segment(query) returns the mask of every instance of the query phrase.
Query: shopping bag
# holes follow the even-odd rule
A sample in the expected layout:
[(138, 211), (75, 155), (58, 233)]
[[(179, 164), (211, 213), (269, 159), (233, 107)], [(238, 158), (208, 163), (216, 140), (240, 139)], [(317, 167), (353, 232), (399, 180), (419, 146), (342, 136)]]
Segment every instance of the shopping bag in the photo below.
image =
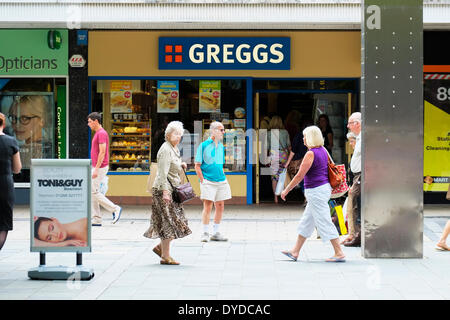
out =
[(276, 186), (275, 195), (279, 196), (282, 192), (284, 190), (284, 186), (286, 177), (287, 170), (288, 169), (284, 168), (281, 174), (280, 174), (278, 182)]
[(342, 235), (346, 235), (347, 233), (347, 228), (344, 220), (343, 209), (341, 205), (335, 207), (336, 214), (338, 219), (339, 231), (340, 231), (339, 234)]
[(344, 220), (343, 209), (341, 205), (337, 205), (336, 201), (330, 199), (329, 204), (330, 208), (330, 212), (333, 224), (335, 225), (339, 235), (345, 235), (348, 233), (346, 225)]
[(150, 170), (149, 177), (147, 183), (147, 192), (151, 194), (152, 194), (152, 188), (154, 181), (156, 177), (157, 171), (157, 164), (156, 162), (152, 162), (150, 166)]
[[(338, 186), (334, 188), (332, 188), (331, 199), (342, 197), (346, 193), (348, 192), (349, 188), (346, 178), (344, 181)], [(346, 177), (346, 171), (345, 166), (344, 164), (335, 165), (335, 167), (342, 173), (344, 177)]]
[(107, 195), (106, 194), (108, 190), (108, 183), (109, 179), (108, 176), (105, 176), (103, 180), (100, 183), (99, 188), (99, 192), (103, 194), (103, 195)]
[(332, 188), (331, 199), (342, 197), (349, 189), (346, 179), (346, 171), (344, 163), (339, 165), (335, 164), (328, 151), (324, 148), (327, 153), (328, 157), (328, 171), (329, 181)]

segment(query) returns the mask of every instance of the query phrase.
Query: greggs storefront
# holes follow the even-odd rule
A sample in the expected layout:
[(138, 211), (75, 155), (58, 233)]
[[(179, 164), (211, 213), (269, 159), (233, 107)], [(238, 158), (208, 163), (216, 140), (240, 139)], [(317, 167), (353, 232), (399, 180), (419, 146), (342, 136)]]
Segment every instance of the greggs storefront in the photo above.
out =
[(164, 131), (167, 124), (174, 120), (182, 121), (186, 130), (180, 147), (184, 161), (188, 163), (188, 178), (199, 194), (199, 183), (195, 175), (193, 158), (197, 147), (208, 135), (209, 124), (215, 120), (223, 121), (226, 131), (224, 136), (225, 156), (224, 169), (231, 187), (233, 198), (229, 203), (248, 204), (273, 201), (265, 140), (268, 132), (263, 120), (280, 116), (291, 140), (304, 126), (317, 123), (320, 114), (327, 114), (333, 134), (331, 145), (332, 155), (336, 162), (347, 163), (351, 153), (345, 138), (348, 114), (359, 109), (360, 47), (360, 31), (193, 31), (183, 32), (161, 31), (90, 31), (89, 36), (88, 68), (90, 92), (90, 111), (103, 112), (103, 126), (110, 134), (110, 167), (107, 195), (115, 202), (126, 204), (145, 204), (152, 200), (146, 190), (151, 163), (155, 161), (157, 152), (164, 139)]

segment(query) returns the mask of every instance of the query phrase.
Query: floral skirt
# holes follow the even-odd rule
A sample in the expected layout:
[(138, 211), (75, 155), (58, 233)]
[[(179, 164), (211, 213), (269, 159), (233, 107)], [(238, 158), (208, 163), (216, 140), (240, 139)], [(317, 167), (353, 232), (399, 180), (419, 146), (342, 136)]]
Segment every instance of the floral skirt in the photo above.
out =
[(152, 212), (150, 220), (150, 226), (143, 236), (145, 237), (153, 239), (159, 238), (163, 240), (182, 238), (192, 233), (192, 232), (188, 226), (188, 222), (184, 213), (183, 205), (172, 201), (168, 204), (166, 204), (162, 197), (163, 191), (152, 187)]
[(284, 169), (284, 164), (287, 162), (289, 154), (288, 154), (287, 150), (270, 150), (271, 168), (271, 175), (272, 181), (278, 181), (280, 175)]

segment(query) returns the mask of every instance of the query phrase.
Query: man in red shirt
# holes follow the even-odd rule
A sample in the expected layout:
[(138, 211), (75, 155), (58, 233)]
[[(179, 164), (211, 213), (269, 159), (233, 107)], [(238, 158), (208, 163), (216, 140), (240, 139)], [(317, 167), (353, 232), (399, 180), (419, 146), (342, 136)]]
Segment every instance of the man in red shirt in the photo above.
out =
[(101, 114), (94, 112), (88, 115), (88, 125), (95, 134), (92, 141), (91, 151), (92, 169), (92, 197), (91, 201), (92, 205), (92, 226), (102, 226), (102, 217), (100, 207), (101, 206), (112, 213), (113, 219), (112, 223), (116, 223), (120, 219), (122, 208), (113, 203), (103, 194), (99, 190), (100, 184), (106, 176), (109, 166), (109, 137), (107, 132), (103, 128), (101, 124)]

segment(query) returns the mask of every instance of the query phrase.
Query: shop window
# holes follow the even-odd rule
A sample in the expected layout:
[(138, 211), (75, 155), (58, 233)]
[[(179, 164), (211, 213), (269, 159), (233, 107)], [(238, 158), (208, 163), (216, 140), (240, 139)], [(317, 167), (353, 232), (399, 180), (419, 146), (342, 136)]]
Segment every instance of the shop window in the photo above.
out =
[[(22, 172), (14, 176), (14, 182), (30, 182), (30, 177), (31, 159), (50, 159), (55, 158), (57, 143), (56, 123), (57, 97), (57, 89), (59, 85), (65, 87), (65, 79), (58, 79), (48, 78), (40, 79), (36, 78), (26, 79), (8, 79), (2, 78), (0, 81), (0, 110), (6, 117), (6, 124), (5, 133), (14, 137), (17, 141), (19, 146), (20, 156), (22, 163)], [(63, 103), (65, 110), (65, 100)]]
[(335, 90), (358, 91), (357, 84), (354, 80), (350, 79), (344, 79), (332, 80), (328, 79), (300, 80), (264, 80), (258, 79), (254, 81), (254, 89), (257, 90)]
[(103, 112), (103, 126), (110, 135), (110, 172), (143, 172), (148, 171), (150, 162), (156, 161), (157, 152), (165, 140), (164, 133), (168, 123), (175, 120), (182, 121), (185, 131), (183, 138), (179, 146), (183, 159), (188, 165), (188, 170), (194, 171), (194, 161), (196, 149), (201, 142), (208, 138), (210, 123), (215, 120), (223, 122), (226, 131), (224, 136), (225, 156), (225, 172), (245, 172), (246, 88), (246, 84), (244, 80), (235, 79), (217, 80), (184, 79), (180, 80), (160, 79), (124, 80), (118, 79), (114, 80), (100, 80), (92, 81), (92, 111)]

